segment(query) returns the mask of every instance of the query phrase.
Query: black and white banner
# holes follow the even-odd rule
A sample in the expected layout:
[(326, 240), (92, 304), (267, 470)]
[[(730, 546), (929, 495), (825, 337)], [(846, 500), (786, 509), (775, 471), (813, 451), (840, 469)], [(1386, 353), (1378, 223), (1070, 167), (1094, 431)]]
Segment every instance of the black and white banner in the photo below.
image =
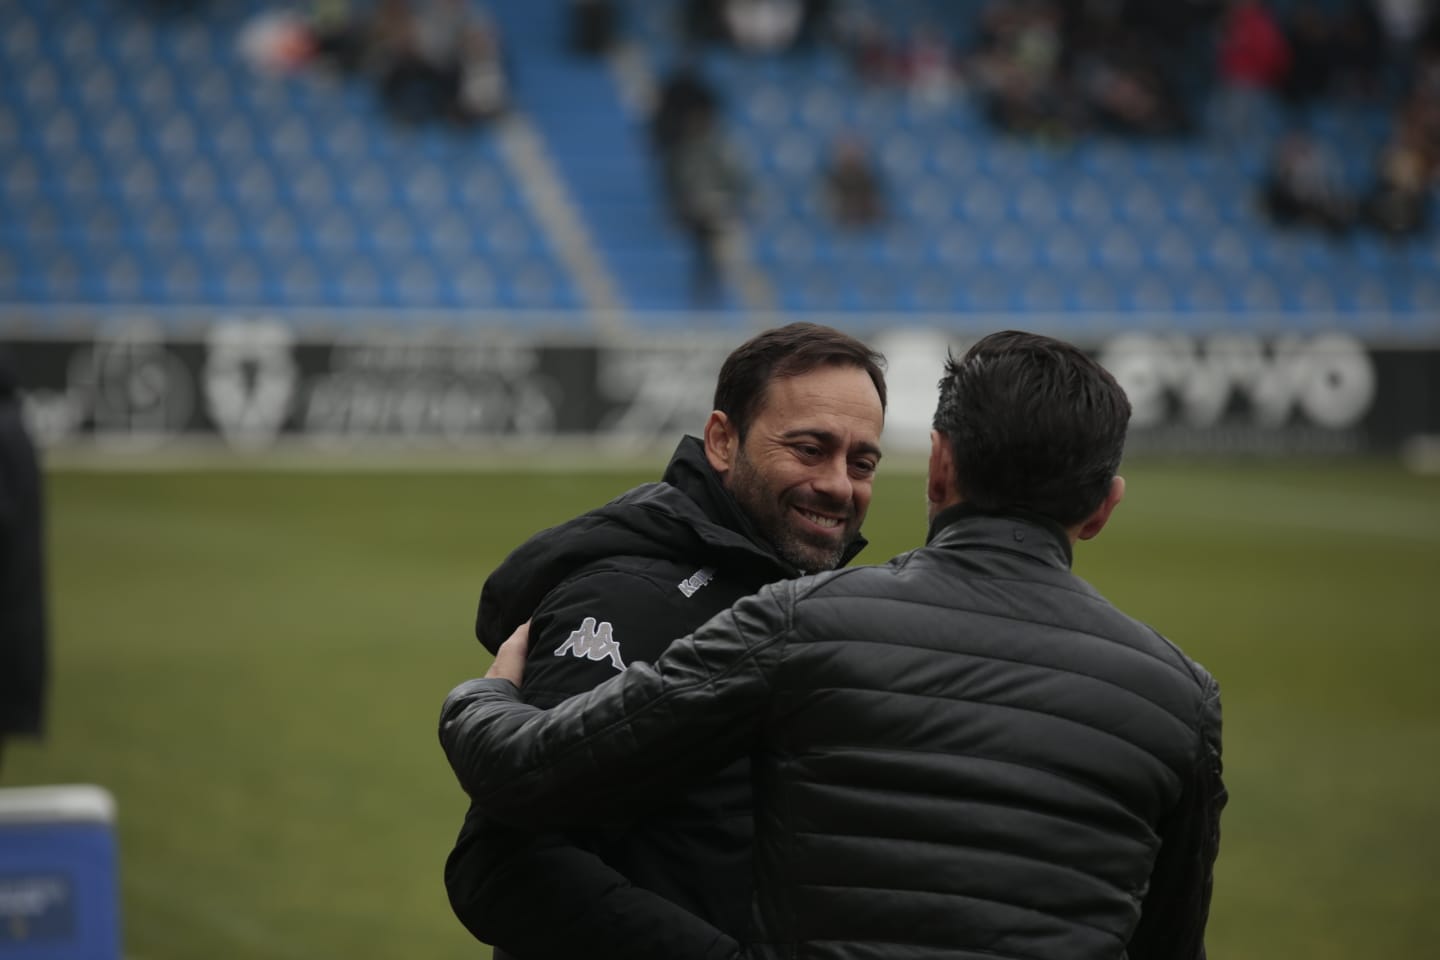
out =
[[(160, 447), (178, 438), (213, 437), (238, 450), (266, 449), (280, 442), (346, 447), (378, 442), (479, 448), (492, 441), (584, 438), (639, 447), (666, 443), (703, 427), (719, 365), (740, 336), (621, 340), (527, 337), (504, 333), (393, 332), (325, 338), (303, 335), (279, 320), (218, 320), (201, 335), (178, 336), (139, 320), (107, 323), (90, 336), (5, 337), (19, 374), (30, 421), (40, 442), (52, 446), (86, 443), (142, 449)], [(1392, 452), (1414, 436), (1440, 434), (1440, 347), (1372, 347), (1344, 333), (1270, 337), (1242, 334), (1205, 336), (1132, 333), (1085, 344), (1126, 388), (1134, 409), (1130, 447), (1135, 452), (1323, 454)], [(923, 449), (946, 350), (963, 351), (969, 340), (930, 330), (887, 330), (867, 339), (888, 356), (891, 404), (886, 444), (894, 449)]]

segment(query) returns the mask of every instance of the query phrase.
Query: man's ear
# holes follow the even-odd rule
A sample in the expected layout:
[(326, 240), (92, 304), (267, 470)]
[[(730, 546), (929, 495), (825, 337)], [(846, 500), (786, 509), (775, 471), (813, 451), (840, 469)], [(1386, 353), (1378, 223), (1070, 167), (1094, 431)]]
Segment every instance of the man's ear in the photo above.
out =
[(927, 477), (927, 500), (932, 508), (932, 513), (951, 505), (959, 500), (959, 492), (955, 488), (955, 468), (953, 451), (948, 439), (938, 431), (931, 430), (931, 448)]
[(703, 437), (706, 457), (712, 468), (723, 478), (733, 466), (738, 453), (740, 440), (734, 424), (724, 412), (715, 409), (710, 415), (705, 425)]
[(1089, 540), (1098, 535), (1105, 526), (1114, 510), (1123, 498), (1126, 487), (1124, 478), (1117, 475), (1112, 479), (1109, 491), (1105, 499), (1092, 515), (1079, 526), (1077, 537), (1081, 540)]

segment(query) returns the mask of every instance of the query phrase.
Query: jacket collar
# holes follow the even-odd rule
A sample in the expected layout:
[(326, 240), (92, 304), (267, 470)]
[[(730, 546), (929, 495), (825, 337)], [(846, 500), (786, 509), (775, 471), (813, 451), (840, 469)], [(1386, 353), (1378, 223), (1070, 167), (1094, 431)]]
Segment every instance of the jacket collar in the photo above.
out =
[[(773, 550), (728, 490), (704, 454), (703, 442), (699, 438), (686, 435), (679, 443), (662, 477), (663, 481), (677, 488), (698, 505), (708, 519), (719, 526), (727, 529), (767, 552), (773, 554)], [(848, 564), (869, 542), (862, 536), (858, 536), (842, 556), (840, 567)]]
[(965, 502), (943, 509), (930, 524), (926, 545), (986, 546), (1023, 554), (1051, 566), (1069, 569), (1073, 561), (1072, 545), (1064, 528), (1047, 517), (1022, 511), (1008, 511), (1002, 514), (988, 513)]

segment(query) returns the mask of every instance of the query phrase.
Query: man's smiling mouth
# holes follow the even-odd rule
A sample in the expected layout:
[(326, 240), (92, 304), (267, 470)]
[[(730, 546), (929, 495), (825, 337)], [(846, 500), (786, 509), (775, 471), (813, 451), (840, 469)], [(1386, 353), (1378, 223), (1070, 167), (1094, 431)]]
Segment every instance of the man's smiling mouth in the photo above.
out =
[(843, 521), (839, 518), (829, 517), (808, 511), (801, 508), (796, 508), (797, 513), (812, 523), (823, 528), (832, 529), (840, 526)]

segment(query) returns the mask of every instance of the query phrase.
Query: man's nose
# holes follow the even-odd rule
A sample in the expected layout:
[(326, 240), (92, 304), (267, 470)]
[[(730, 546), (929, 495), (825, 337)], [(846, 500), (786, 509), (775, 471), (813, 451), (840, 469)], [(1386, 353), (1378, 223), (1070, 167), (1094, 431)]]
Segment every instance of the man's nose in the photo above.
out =
[(824, 466), (817, 474), (812, 483), (813, 490), (830, 499), (838, 505), (849, 505), (853, 495), (853, 484), (850, 476), (848, 462), (843, 458), (837, 458), (826, 462)]

